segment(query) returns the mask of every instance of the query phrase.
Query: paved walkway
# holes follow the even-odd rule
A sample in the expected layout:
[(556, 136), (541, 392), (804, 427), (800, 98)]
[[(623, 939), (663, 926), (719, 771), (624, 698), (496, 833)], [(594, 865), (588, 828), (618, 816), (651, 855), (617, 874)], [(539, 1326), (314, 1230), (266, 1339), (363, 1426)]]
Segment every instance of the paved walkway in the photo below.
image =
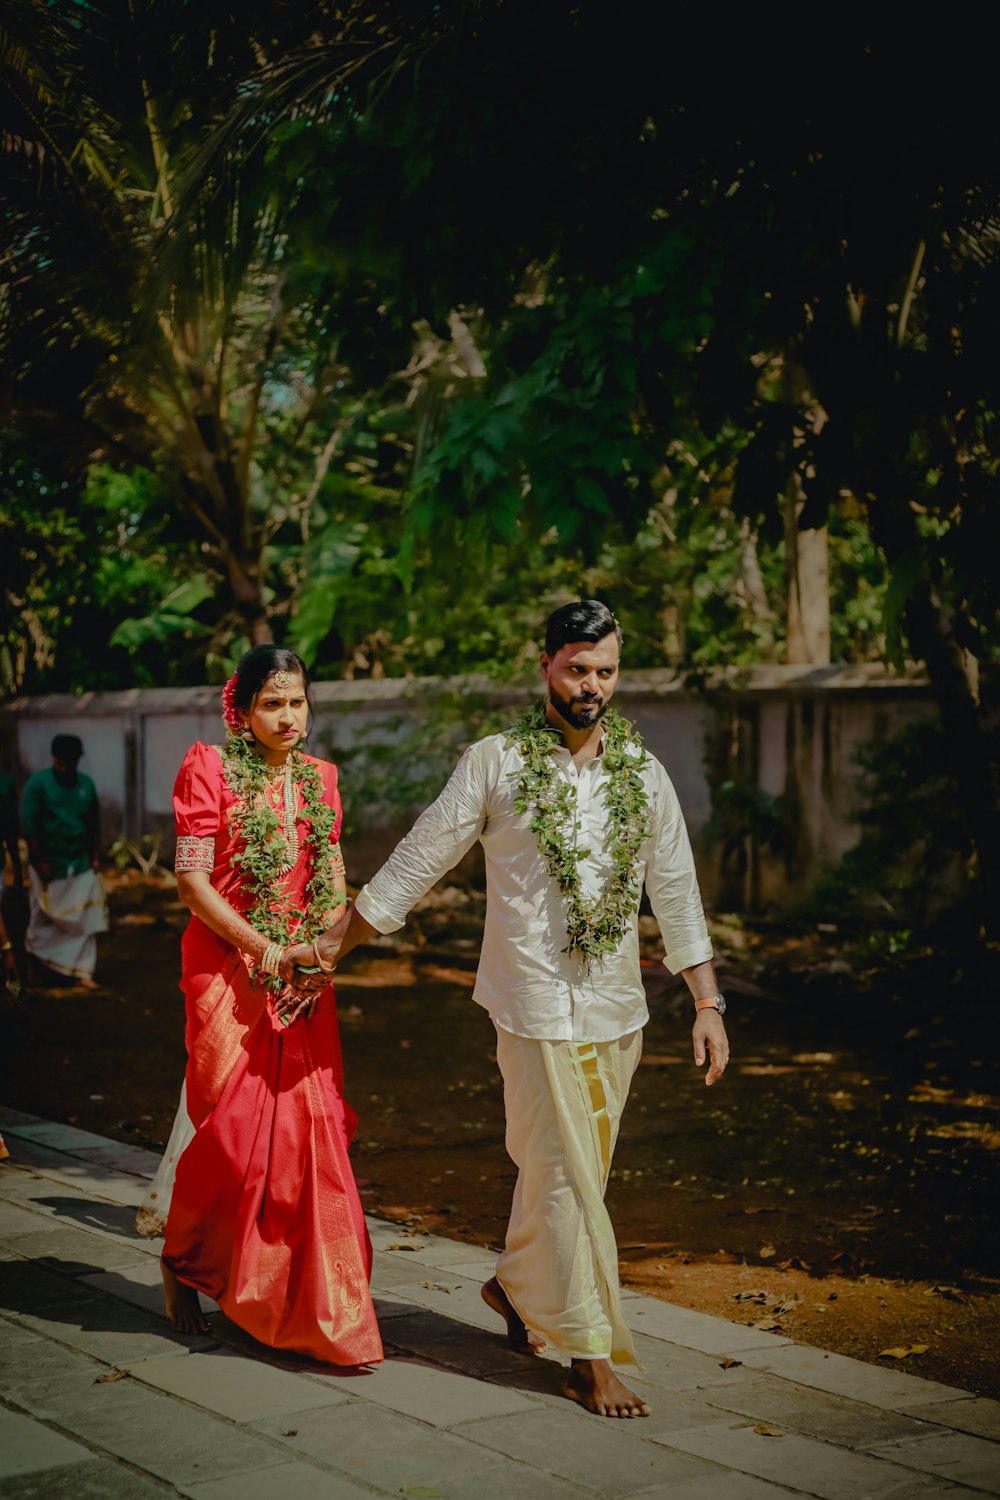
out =
[(178, 1494), (208, 1500), (358, 1500), (371, 1495), (478, 1500), (558, 1500), (589, 1496), (732, 1500), (799, 1495), (839, 1500), (915, 1500), (1000, 1494), (1000, 1404), (919, 1378), (805, 1347), (783, 1337), (630, 1294), (626, 1303), (645, 1369), (637, 1387), (655, 1408), (650, 1419), (619, 1422), (591, 1417), (559, 1396), (559, 1365), (510, 1353), (478, 1291), (493, 1262), (485, 1251), (372, 1219), (374, 1290), (386, 1346), (387, 1362), (373, 1372), (338, 1373), (304, 1360), (270, 1357), (215, 1311), (211, 1338), (176, 1335), (161, 1315), (157, 1243), (135, 1237), (131, 1211), (156, 1163), (152, 1153), (1, 1108), (0, 1125), (13, 1157), (0, 1168), (0, 1491), (5, 1500), (134, 1500)]

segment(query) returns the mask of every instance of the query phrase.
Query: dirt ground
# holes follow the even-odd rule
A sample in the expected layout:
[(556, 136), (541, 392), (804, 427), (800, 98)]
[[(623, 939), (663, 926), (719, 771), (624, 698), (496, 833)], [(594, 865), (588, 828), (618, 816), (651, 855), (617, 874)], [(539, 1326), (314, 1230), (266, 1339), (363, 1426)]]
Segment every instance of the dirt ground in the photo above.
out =
[[(673, 1302), (787, 1334), (808, 1343), (1000, 1398), (1000, 1056), (995, 953), (963, 974), (950, 955), (910, 954), (896, 963), (833, 931), (796, 935), (714, 923), (734, 1056), (727, 1078), (709, 1091), (690, 1060), (690, 1002), (660, 964), (651, 920), (643, 919), (650, 1021), (608, 1191), (625, 1284)], [(515, 1173), (504, 1151), (502, 1105), (490, 1021), (470, 999), (482, 919), (480, 898), (456, 888), (434, 892), (395, 947), (387, 941), (350, 957), (337, 984), (350, 1101), (361, 1116), (353, 1153), (364, 1202), (375, 1213), (481, 1245), (500, 1245)], [(144, 1146), (162, 1146), (169, 1131), (183, 1069), (182, 1010), (178, 986), (178, 938), (186, 919), (171, 883), (127, 875), (112, 880), (113, 931), (102, 942), (96, 995), (54, 986), (3, 1004), (4, 1059), (0, 1098), (11, 1105)]]

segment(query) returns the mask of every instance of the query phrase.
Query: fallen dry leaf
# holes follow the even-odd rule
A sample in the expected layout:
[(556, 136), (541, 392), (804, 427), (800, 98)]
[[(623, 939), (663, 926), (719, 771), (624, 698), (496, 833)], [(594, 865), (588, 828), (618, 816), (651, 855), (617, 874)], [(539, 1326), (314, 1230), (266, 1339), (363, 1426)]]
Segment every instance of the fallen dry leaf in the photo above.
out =
[(736, 1368), (742, 1366), (742, 1361), (726, 1356), (719, 1363), (721, 1368), (726, 1369)]
[(130, 1375), (130, 1370), (117, 1367), (95, 1378), (94, 1383), (109, 1383), (116, 1382)]
[(452, 1288), (446, 1285), (427, 1281), (423, 1281), (419, 1284), (426, 1289), (435, 1290), (450, 1294)]
[(903, 1359), (911, 1355), (921, 1355), (930, 1347), (926, 1344), (916, 1344), (909, 1346), (899, 1346), (881, 1351), (877, 1358)]
[(415, 1252), (418, 1247), (412, 1244), (400, 1243), (389, 1244), (386, 1248), (390, 1251), (400, 1251)]
[(754, 1432), (760, 1435), (771, 1437), (780, 1437), (783, 1435), (781, 1431), (765, 1422), (760, 1422), (754, 1426)]
[(768, 1317), (756, 1321), (751, 1326), (756, 1330), (782, 1332), (781, 1324), (772, 1317)]
[(773, 1258), (776, 1254), (776, 1250), (774, 1246), (770, 1244), (766, 1244), (761, 1246), (758, 1252), (760, 1258), (765, 1259)]

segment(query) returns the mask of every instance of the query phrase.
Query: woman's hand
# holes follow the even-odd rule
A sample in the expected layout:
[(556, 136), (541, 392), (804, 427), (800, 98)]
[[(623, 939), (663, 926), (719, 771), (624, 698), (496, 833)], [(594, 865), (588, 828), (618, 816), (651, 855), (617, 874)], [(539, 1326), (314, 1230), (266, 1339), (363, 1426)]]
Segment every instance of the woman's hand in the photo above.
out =
[(291, 944), (285, 948), (279, 964), (278, 972), (285, 985), (276, 1003), (276, 1014), (283, 1025), (289, 1025), (302, 1014), (308, 1018), (314, 1013), (320, 994), (329, 982), (329, 975), (319, 970), (315, 963), (315, 955), (311, 943)]

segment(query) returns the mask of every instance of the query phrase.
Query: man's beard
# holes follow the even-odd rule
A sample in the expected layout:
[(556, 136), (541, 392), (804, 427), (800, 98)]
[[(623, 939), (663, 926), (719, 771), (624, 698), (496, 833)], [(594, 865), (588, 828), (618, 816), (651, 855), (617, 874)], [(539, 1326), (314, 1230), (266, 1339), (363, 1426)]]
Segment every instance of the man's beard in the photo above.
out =
[(550, 683), (548, 693), (550, 704), (565, 722), (574, 729), (583, 730), (593, 728), (604, 716), (609, 706), (608, 702), (600, 698), (585, 699), (581, 697), (566, 699), (560, 696)]

